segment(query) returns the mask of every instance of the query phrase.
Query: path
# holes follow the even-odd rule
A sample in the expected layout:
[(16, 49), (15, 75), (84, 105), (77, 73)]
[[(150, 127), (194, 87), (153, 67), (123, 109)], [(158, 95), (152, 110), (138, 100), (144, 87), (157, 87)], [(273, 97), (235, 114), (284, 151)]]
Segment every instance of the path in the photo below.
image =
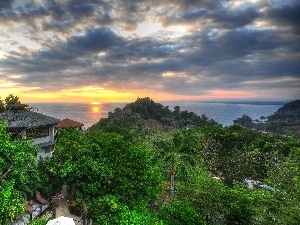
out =
[(67, 186), (63, 184), (61, 192), (65, 197), (61, 199), (56, 210), (56, 218), (60, 216), (64, 216), (66, 217), (73, 218), (74, 221), (76, 225), (82, 225), (83, 223), (81, 217), (76, 216), (71, 214), (70, 213), (67, 206), (68, 204), (66, 197), (67, 195)]

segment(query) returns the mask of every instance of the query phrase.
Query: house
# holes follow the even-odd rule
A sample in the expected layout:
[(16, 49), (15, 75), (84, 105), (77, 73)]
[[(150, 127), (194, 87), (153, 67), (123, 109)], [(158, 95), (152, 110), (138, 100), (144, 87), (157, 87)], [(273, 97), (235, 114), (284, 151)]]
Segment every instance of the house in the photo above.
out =
[(85, 124), (69, 119), (70, 118), (65, 118), (67, 119), (64, 119), (60, 121), (59, 122), (57, 125), (54, 126), (57, 128), (65, 128), (70, 127), (80, 130), (82, 130), (82, 128), (84, 125)]
[(274, 191), (275, 193), (275, 188), (272, 187), (260, 181), (257, 181), (252, 179), (248, 179), (246, 178), (243, 183), (244, 183), (244, 185), (248, 188), (252, 190), (259, 188), (263, 188), (270, 191)]
[(51, 157), (53, 152), (53, 148), (55, 144), (55, 130), (54, 126), (60, 121), (59, 119), (44, 115), (40, 113), (34, 112), (27, 109), (19, 106), (14, 107), (10, 110), (0, 113), (0, 119), (5, 120), (8, 124), (8, 130), (12, 135), (13, 139), (23, 138), (27, 138), (32, 139), (34, 145), (38, 146), (42, 149), (37, 153), (37, 158)]

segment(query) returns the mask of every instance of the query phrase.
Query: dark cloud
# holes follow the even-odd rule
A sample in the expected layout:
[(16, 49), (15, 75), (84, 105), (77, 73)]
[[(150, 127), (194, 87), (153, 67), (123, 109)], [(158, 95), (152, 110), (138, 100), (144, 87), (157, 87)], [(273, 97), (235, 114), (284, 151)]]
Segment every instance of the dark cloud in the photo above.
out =
[(1, 0), (0, 3), (0, 10), (10, 8), (12, 5), (14, 1), (15, 0)]
[[(300, 66), (299, 3), (278, 6), (261, 1), (233, 7), (225, 6), (224, 3), (235, 3), (234, 1), (186, 0), (137, 1), (129, 0), (109, 1), (87, 0), (49, 1), (37, 4), (25, 1), (24, 5), (12, 4), (14, 1), (0, 1), (0, 23), (8, 39), (3, 39), (9, 47), (0, 62), (0, 66), (7, 80), (11, 74), (25, 75), (18, 79), (22, 85), (32, 87), (42, 87), (47, 90), (55, 91), (83, 85), (108, 84), (110, 88), (127, 89), (151, 89), (158, 91), (189, 95), (201, 95), (212, 89), (242, 90), (246, 88), (250, 89), (267, 87), (293, 89), (290, 93), (295, 93), (294, 89), (299, 82)], [(141, 22), (160, 23), (167, 29), (169, 25), (187, 25), (187, 33), (163, 31), (144, 37), (132, 33), (124, 35), (125, 31), (134, 31)], [(42, 46), (36, 49), (15, 39), (9, 39), (11, 35), (5, 28)]]
[(186, 21), (191, 21), (196, 20), (203, 16), (203, 15), (207, 13), (207, 9), (203, 8), (196, 8), (191, 10), (190, 10), (185, 14), (183, 15), (183, 19)]
[(10, 68), (21, 73), (49, 72), (56, 71), (60, 71), (70, 67), (86, 67), (91, 65), (88, 59), (82, 60), (85, 56), (89, 56), (93, 54), (97, 54), (102, 51), (104, 51), (117, 45), (122, 45), (125, 41), (124, 39), (118, 36), (108, 29), (98, 28), (100, 29), (88, 30), (83, 36), (74, 36), (70, 38), (64, 43), (58, 43), (50, 49), (44, 51), (40, 51), (36, 52), (31, 55), (22, 55), (22, 57), (16, 57), (15, 54), (12, 55), (2, 62), (6, 68)]
[(223, 9), (211, 12), (209, 16), (217, 25), (217, 27), (224, 28), (236, 28), (251, 24), (252, 22), (260, 16), (259, 11), (258, 13), (257, 8), (253, 7), (250, 7), (244, 10), (231, 10)]
[(102, 51), (115, 45), (122, 45), (125, 41), (124, 39), (118, 36), (110, 30), (109, 29), (105, 29), (99, 28), (101, 29), (96, 29), (88, 30), (84, 36), (75, 36), (69, 39), (67, 45), (65, 46), (67, 51), (73, 52), (77, 52), (77, 54), (84, 54)]
[(266, 13), (267, 19), (269, 19), (272, 24), (278, 27), (280, 27), (284, 29), (288, 27), (293, 30), (293, 32), (297, 33), (299, 36), (300, 32), (300, 4), (298, 1), (296, 4), (273, 8), (269, 8), (267, 12)]

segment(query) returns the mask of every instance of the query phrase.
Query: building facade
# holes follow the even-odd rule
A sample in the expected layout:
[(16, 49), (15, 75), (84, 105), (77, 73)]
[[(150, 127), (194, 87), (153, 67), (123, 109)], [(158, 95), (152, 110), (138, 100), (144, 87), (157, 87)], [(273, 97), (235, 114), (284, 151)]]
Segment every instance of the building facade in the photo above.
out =
[(12, 139), (25, 138), (31, 139), (34, 145), (40, 147), (40, 151), (38, 151), (37, 155), (37, 159), (51, 157), (54, 149), (55, 141), (55, 125), (60, 121), (59, 119), (44, 115), (40, 113), (34, 112), (27, 109), (17, 109), (15, 110), (11, 110), (0, 113), (0, 119), (6, 121), (8, 125), (8, 130), (11, 134)]

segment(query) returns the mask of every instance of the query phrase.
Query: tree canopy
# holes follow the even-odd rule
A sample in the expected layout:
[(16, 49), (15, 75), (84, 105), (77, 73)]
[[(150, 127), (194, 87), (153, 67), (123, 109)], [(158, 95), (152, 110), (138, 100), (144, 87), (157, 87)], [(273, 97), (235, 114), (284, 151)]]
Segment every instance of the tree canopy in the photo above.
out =
[(27, 140), (17, 140), (13, 141), (10, 139), (10, 135), (7, 131), (6, 123), (0, 123), (0, 169), (1, 173), (0, 182), (0, 224), (7, 224), (9, 219), (13, 221), (15, 216), (25, 212), (25, 207), (23, 204), (23, 200), (32, 197), (39, 186), (40, 179), (37, 165), (36, 156), (37, 148), (33, 146), (31, 142)]
[[(168, 108), (156, 103), (147, 97), (126, 105), (123, 109), (117, 109), (106, 119), (101, 119), (97, 125), (85, 132), (73, 129), (60, 129), (53, 157), (36, 162), (35, 154), (37, 150), (30, 141), (24, 140), (12, 141), (4, 123), (0, 125), (0, 166), (1, 170), (0, 191), (0, 223), (5, 224), (24, 211), (22, 203), (23, 195), (31, 195), (32, 191), (42, 187), (45, 193), (54, 193), (65, 183), (68, 187), (69, 211), (80, 216), (83, 212), (96, 223), (103, 224), (239, 224), (299, 224), (300, 205), (299, 201), (300, 141), (296, 136), (283, 135), (247, 129), (247, 125), (250, 121), (247, 116), (237, 120), (243, 127), (236, 124), (228, 127), (223, 127), (209, 120), (206, 116), (195, 117), (193, 113), (181, 111), (179, 106), (172, 111)], [(267, 184), (274, 188), (270, 190), (259, 187), (250, 190), (242, 183), (246, 177)], [(170, 172), (175, 169), (175, 197), (170, 199)], [(45, 225), (46, 221), (42, 220), (36, 224)]]

